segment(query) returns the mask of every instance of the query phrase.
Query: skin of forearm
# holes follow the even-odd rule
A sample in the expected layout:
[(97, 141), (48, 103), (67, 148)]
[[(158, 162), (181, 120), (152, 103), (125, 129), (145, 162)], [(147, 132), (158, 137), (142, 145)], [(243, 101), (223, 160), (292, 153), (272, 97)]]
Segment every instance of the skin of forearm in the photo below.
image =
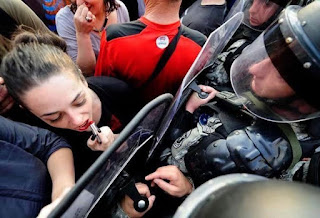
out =
[(81, 70), (85, 76), (92, 76), (94, 73), (96, 62), (96, 58), (93, 50), (92, 43), (90, 37), (90, 35), (88, 34), (77, 33), (77, 37), (78, 51), (77, 59), (76, 61)]
[(74, 165), (72, 151), (68, 148), (62, 148), (52, 153), (48, 160), (47, 165), (49, 173), (51, 177), (52, 183), (52, 201), (53, 201), (61, 195), (65, 189), (71, 187), (75, 184), (75, 180)]

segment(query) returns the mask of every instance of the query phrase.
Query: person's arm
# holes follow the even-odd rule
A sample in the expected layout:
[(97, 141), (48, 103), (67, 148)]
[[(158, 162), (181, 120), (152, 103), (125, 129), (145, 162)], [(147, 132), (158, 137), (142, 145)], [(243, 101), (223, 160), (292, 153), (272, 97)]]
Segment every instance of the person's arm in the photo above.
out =
[[(85, 20), (86, 15), (82, 14), (82, 11), (84, 14), (87, 10), (86, 6), (80, 5), (75, 14), (73, 15), (68, 6), (64, 7), (57, 13), (56, 18), (56, 24), (58, 35), (66, 41), (67, 45), (67, 52), (74, 62), (78, 64), (84, 75), (92, 75), (94, 72), (96, 61), (96, 59), (91, 40), (90, 35), (91, 30), (92, 32), (94, 20), (90, 23)], [(94, 18), (90, 11), (88, 13)]]
[(62, 148), (52, 153), (48, 160), (47, 165), (48, 170), (51, 177), (52, 183), (52, 201), (56, 200), (59, 196), (61, 196), (64, 191), (65, 190), (71, 187), (75, 184), (75, 178), (74, 167), (72, 151), (68, 148)]
[[(95, 16), (90, 12), (86, 6), (82, 4), (78, 7), (76, 12), (74, 16), (74, 23), (75, 23), (78, 52), (78, 55), (76, 61), (79, 67), (82, 71), (85, 76), (92, 76), (94, 73), (96, 63), (96, 59), (91, 40), (90, 35), (94, 27), (95, 20)], [(93, 20), (90, 22), (86, 20), (86, 17), (89, 17)]]

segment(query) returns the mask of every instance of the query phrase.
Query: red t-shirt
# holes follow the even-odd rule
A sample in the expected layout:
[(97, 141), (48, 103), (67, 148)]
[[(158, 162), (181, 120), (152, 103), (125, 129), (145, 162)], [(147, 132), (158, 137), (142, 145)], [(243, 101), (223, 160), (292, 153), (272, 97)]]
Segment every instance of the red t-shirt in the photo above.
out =
[[(169, 43), (177, 33), (180, 25), (180, 21), (167, 25), (156, 24), (143, 17), (138, 20), (126, 24), (111, 25), (107, 30), (107, 34), (104, 32), (101, 39), (100, 51), (96, 66), (95, 76), (105, 75), (119, 78), (125, 81), (135, 88), (139, 88), (148, 80), (165, 49), (163, 47)], [(201, 49), (201, 46), (205, 43), (206, 37), (200, 33), (183, 26), (181, 36), (174, 52), (165, 66), (156, 78), (149, 83), (142, 92), (143, 98), (147, 101), (151, 100), (161, 94), (169, 92), (175, 94), (182, 80)]]

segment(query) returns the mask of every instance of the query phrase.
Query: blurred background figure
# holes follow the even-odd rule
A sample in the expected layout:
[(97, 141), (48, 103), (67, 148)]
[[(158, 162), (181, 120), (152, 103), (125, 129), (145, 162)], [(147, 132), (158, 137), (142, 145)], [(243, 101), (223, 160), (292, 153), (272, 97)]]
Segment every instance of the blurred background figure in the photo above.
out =
[(70, 4), (72, 0), (23, 0), (23, 2), (29, 6), (37, 15), (51, 31), (56, 32), (55, 17), (55, 16), (59, 10), (65, 6)]
[[(145, 13), (140, 19), (128, 23), (111, 25), (106, 29), (106, 36), (103, 36), (101, 42), (101, 48), (96, 67), (95, 76), (110, 76), (118, 78), (125, 81), (140, 93), (145, 102), (148, 102), (159, 95), (165, 93), (170, 93), (175, 94), (183, 78), (200, 51), (206, 40), (204, 35), (181, 24), (179, 17), (179, 11), (181, 0), (150, 0), (146, 2), (146, 9)], [(172, 51), (170, 56), (168, 51)], [(155, 69), (160, 69), (157, 73)], [(164, 56), (166, 59), (161, 60)]]
[(226, 11), (226, 0), (196, 0), (191, 6), (186, 9), (182, 15), (181, 20), (182, 24), (190, 28), (198, 31), (202, 33), (208, 37), (211, 33), (223, 23)]
[(59, 11), (56, 17), (57, 33), (67, 42), (67, 53), (82, 71), (85, 76), (93, 75), (97, 58), (100, 50), (100, 41), (102, 33), (105, 29), (105, 28), (111, 24), (128, 22), (130, 20), (127, 8), (124, 3), (119, 0), (73, 0), (71, 5), (66, 6)]

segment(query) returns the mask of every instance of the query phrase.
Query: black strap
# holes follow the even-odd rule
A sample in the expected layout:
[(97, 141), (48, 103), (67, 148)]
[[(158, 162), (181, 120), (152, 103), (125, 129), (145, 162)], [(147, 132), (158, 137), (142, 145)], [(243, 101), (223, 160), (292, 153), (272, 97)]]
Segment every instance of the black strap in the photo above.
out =
[(141, 85), (140, 89), (142, 89), (146, 87), (152, 80), (156, 78), (156, 77), (161, 71), (164, 67), (170, 58), (174, 51), (176, 47), (182, 32), (182, 28), (181, 25), (178, 29), (178, 32), (166, 48), (164, 52), (160, 58), (153, 72), (146, 82), (145, 83)]

